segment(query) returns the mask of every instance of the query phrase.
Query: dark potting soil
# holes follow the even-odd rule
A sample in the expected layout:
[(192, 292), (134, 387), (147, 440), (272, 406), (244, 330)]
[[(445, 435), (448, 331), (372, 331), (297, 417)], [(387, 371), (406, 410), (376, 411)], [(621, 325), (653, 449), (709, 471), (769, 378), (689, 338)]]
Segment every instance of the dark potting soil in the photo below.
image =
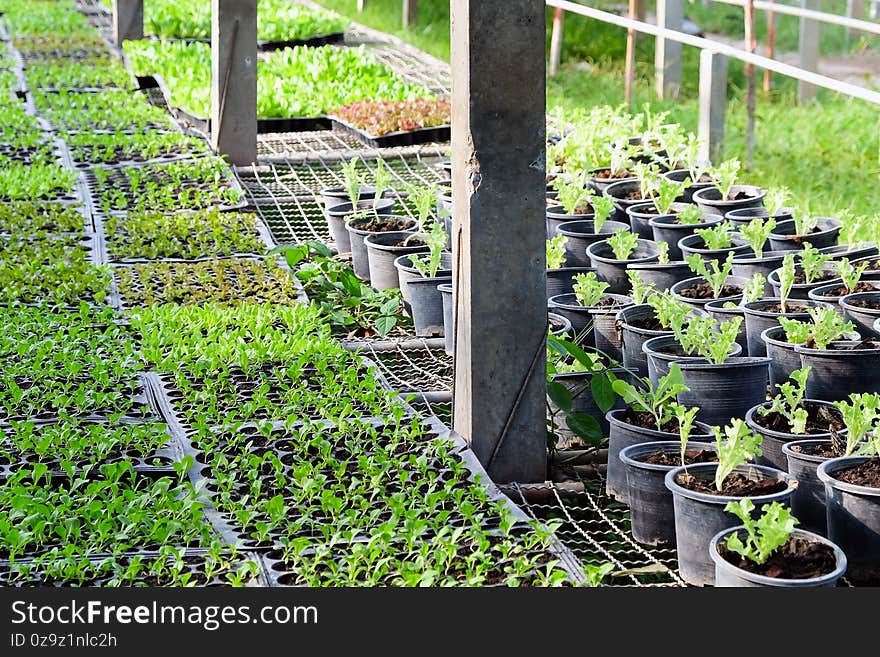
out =
[(839, 470), (834, 473), (834, 478), (845, 483), (873, 488), (880, 488), (880, 458), (874, 457), (856, 466), (842, 470)]
[(396, 219), (392, 219), (379, 217), (374, 217), (362, 223), (357, 223), (353, 226), (359, 230), (373, 232), (387, 232), (398, 231), (408, 229), (414, 225), (414, 221), (401, 221)]
[(611, 169), (603, 169), (596, 172), (594, 177), (598, 179), (621, 179), (634, 177), (633, 173), (628, 171), (624, 171), (617, 174), (612, 174)]
[[(627, 409), (622, 415), (620, 419), (624, 422), (633, 426), (647, 429), (658, 430), (654, 417), (649, 413), (636, 411), (632, 409)], [(668, 433), (679, 434), (679, 427), (677, 419), (673, 418), (662, 425), (659, 430)]]
[[(690, 248), (701, 250), (709, 250), (706, 245), (704, 241), (700, 239), (701, 240), (696, 240), (694, 244)], [(719, 251), (731, 248), (734, 248), (732, 243), (727, 246), (721, 249), (713, 249), (710, 251)]]
[(763, 478), (756, 480), (751, 479), (736, 471), (725, 478), (721, 491), (717, 490), (713, 479), (704, 479), (695, 477), (683, 471), (676, 479), (677, 483), (683, 487), (696, 492), (733, 497), (754, 497), (768, 495), (784, 491), (787, 486), (786, 482), (777, 479)]
[(830, 444), (811, 445), (806, 449), (800, 445), (791, 446), (792, 451), (807, 455), (826, 459), (835, 458), (843, 455), (843, 449), (837, 450)]
[(807, 313), (808, 306), (790, 302), (787, 302), (784, 309), (780, 303), (769, 307), (766, 307), (759, 309), (763, 312), (778, 314), (803, 313)]
[[(813, 434), (828, 433), (842, 430), (845, 426), (838, 410), (808, 402), (804, 405), (808, 413), (806, 428), (806, 434)], [(766, 415), (756, 412), (753, 417), (756, 424), (763, 428), (782, 433), (790, 433), (791, 427), (788, 421), (782, 414), (774, 412)]]
[(739, 191), (735, 196), (726, 198), (729, 201), (736, 201), (749, 199), (754, 198), (754, 196), (744, 191)]
[[(869, 340), (865, 340), (854, 345), (839, 346), (829, 345), (827, 349), (838, 351), (867, 350), (880, 349), (880, 342), (877, 342)], [(807, 346), (811, 348), (815, 346), (815, 344), (811, 345), (808, 341)]]
[(610, 297), (606, 297), (601, 300), (596, 304), (589, 307), (594, 308), (616, 308), (620, 306), (620, 302)]
[(639, 190), (635, 190), (631, 192), (624, 196), (624, 200), (643, 200), (642, 192)]
[(724, 543), (719, 544), (719, 553), (729, 563), (753, 574), (782, 579), (806, 579), (823, 576), (833, 572), (836, 567), (836, 562), (833, 549), (826, 544), (791, 536), (787, 542), (774, 553), (762, 564), (757, 564), (728, 549)]
[[(681, 465), (680, 453), (664, 452), (655, 452), (644, 459), (643, 463), (674, 467)], [(717, 454), (710, 450), (689, 450), (685, 452), (685, 465), (713, 462), (717, 462)]]
[(625, 322), (632, 327), (650, 331), (662, 331), (667, 329), (659, 322), (658, 318), (651, 316), (653, 317), (645, 317)]
[[(706, 281), (690, 286), (679, 291), (679, 295), (686, 298), (697, 299), (711, 299), (715, 298), (711, 287)], [(720, 298), (735, 296), (742, 292), (741, 287), (730, 285), (723, 285), (719, 299)]]
[[(821, 271), (818, 275), (810, 284), (818, 283), (819, 282), (837, 278), (837, 274), (832, 271)], [(800, 285), (807, 284), (806, 275), (801, 271), (796, 271), (794, 279), (794, 284)]]
[(863, 292), (872, 292), (878, 290), (873, 285), (867, 282), (859, 282), (852, 291), (849, 290), (843, 285), (828, 291), (823, 294), (824, 297), (841, 297), (849, 294)]
[(572, 214), (579, 215), (593, 214), (595, 212), (593, 207), (589, 204), (578, 206)]
[[(853, 306), (863, 308), (874, 310), (880, 309), (880, 300), (869, 299), (859, 298), (846, 302)], [(875, 291), (872, 287), (870, 291)]]
[(397, 247), (421, 247), (426, 246), (425, 242), (419, 239), (410, 239), (412, 240), (403, 239), (392, 245), (392, 246)]

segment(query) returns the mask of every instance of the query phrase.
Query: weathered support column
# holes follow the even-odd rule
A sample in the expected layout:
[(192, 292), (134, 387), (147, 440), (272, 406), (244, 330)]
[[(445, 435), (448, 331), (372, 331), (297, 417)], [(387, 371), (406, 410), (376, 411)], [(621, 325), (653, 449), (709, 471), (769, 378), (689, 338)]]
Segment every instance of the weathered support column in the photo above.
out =
[[(656, 93), (662, 99), (674, 99), (678, 97), (680, 91), (682, 78), (682, 44), (659, 36), (655, 40), (655, 75)], [(671, 30), (681, 31), (683, 24), (683, 0), (657, 0), (657, 26)]]
[(121, 45), (124, 40), (142, 39), (144, 37), (143, 18), (143, 0), (113, 0), (113, 26), (114, 40), (117, 45)]
[[(846, 16), (850, 18), (861, 20), (864, 18), (865, 0), (847, 0)], [(847, 26), (846, 31), (847, 38), (851, 39), (858, 36), (860, 32)]]
[(465, 438), (495, 481), (538, 482), (546, 478), (546, 343), (547, 327), (545, 238), (545, 139), (546, 17), (544, 0), (452, 0), (452, 53), (453, 97), (452, 125), (454, 278), (456, 311), (454, 429)]
[(214, 149), (219, 153), (227, 155), (230, 163), (242, 166), (255, 162), (257, 157), (257, 0), (212, 0), (212, 79), (211, 142)]
[[(819, 38), (819, 24), (818, 20), (800, 17), (799, 46), (799, 68), (814, 72), (818, 72)], [(799, 80), (798, 87), (798, 101), (803, 103), (815, 98), (817, 90), (815, 86)], [(801, 0), (801, 8), (819, 11), (819, 0)]]
[(407, 28), (415, 24), (417, 20), (418, 6), (418, 0), (403, 0), (402, 17), (403, 27)]
[(366, 0), (357, 0), (357, 11), (362, 13), (365, 7)]
[(726, 115), (728, 58), (723, 55), (704, 49), (700, 54), (698, 135), (701, 143), (700, 159), (709, 160), (716, 163), (722, 159)]
[(564, 32), (564, 20), (565, 12), (561, 7), (555, 7), (553, 15), (550, 50), (549, 75), (555, 77), (561, 60), (561, 54)]

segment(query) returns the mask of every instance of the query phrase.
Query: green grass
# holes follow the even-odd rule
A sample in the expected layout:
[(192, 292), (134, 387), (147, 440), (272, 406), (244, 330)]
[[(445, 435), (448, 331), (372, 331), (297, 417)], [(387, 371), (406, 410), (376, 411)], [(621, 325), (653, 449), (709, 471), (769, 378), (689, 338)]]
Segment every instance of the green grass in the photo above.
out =
[[(820, 92), (818, 101), (799, 108), (795, 103), (796, 81), (774, 76), (775, 92), (768, 98), (758, 91), (755, 167), (742, 178), (766, 186), (787, 185), (794, 193), (796, 203), (816, 213), (832, 213), (840, 209), (871, 215), (877, 212), (874, 194), (878, 181), (880, 144), (877, 107), (831, 93)], [(623, 103), (624, 31), (618, 27), (567, 14), (562, 68), (557, 76), (547, 81), (548, 106), (559, 105), (570, 108)], [(438, 57), (448, 59), (448, 3), (420, 2), (418, 24), (414, 30), (401, 30), (401, 0), (367, 0), (368, 11), (358, 15), (355, 0), (321, 0), (321, 4), (378, 29), (391, 32)], [(698, 50), (684, 48), (682, 101), (660, 103), (653, 94), (653, 37), (644, 37), (638, 41), (634, 109), (650, 101), (652, 108), (669, 110), (672, 118), (694, 132), (697, 127)], [(741, 63), (730, 62), (725, 157), (745, 157), (745, 82)], [(689, 17), (709, 25), (705, 17), (712, 13), (715, 29), (732, 31), (738, 28), (725, 15), (742, 9), (714, 3), (707, 9), (698, 2), (685, 6)], [(823, 48), (846, 48), (842, 31), (823, 29)], [(780, 21), (780, 44), (796, 35), (797, 21), (787, 28), (788, 19)], [(845, 0), (825, 0), (823, 8), (840, 10)]]

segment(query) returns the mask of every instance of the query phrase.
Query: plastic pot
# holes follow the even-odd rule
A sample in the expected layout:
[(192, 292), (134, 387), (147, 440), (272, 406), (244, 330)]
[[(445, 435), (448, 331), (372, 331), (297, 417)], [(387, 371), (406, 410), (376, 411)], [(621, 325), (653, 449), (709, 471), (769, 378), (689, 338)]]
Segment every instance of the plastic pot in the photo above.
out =
[[(842, 283), (841, 279), (835, 275), (834, 277), (809, 283), (797, 283), (793, 284), (789, 295), (789, 299), (797, 299), (808, 300), (808, 295), (810, 290), (835, 282)], [(780, 297), (781, 285), (778, 278), (781, 267), (772, 271), (767, 278), (767, 281), (773, 289), (773, 297)], [(836, 274), (837, 269), (833, 261), (823, 265), (822, 272), (832, 272)], [(796, 271), (800, 271), (796, 266)]]
[(868, 581), (876, 582), (880, 573), (880, 488), (855, 485), (838, 480), (836, 476), (840, 471), (854, 467), (869, 459), (865, 456), (850, 456), (827, 460), (819, 465), (817, 471), (818, 476), (825, 486), (828, 538), (842, 548), (848, 558), (851, 577), (856, 582)]
[[(656, 386), (660, 378), (668, 374), (670, 363), (675, 362), (681, 364), (688, 362), (705, 362), (704, 358), (696, 356), (688, 356), (684, 354), (683, 348), (679, 345), (674, 336), (665, 335), (649, 339), (644, 342), (642, 347), (647, 357), (648, 376), (652, 384)], [(730, 357), (737, 357), (741, 352), (741, 347), (735, 343), (730, 351)]]
[[(648, 376), (647, 356), (643, 350), (644, 343), (651, 338), (672, 335), (672, 330), (652, 330), (636, 326), (631, 323), (638, 320), (651, 319), (655, 317), (654, 309), (648, 304), (631, 305), (619, 311), (616, 318), (621, 341), (622, 361), (625, 368), (638, 373), (639, 377), (644, 378)], [(694, 309), (694, 316), (705, 315), (702, 311)]]
[(767, 355), (771, 358), (770, 381), (773, 393), (778, 393), (779, 386), (789, 380), (791, 373), (801, 367), (801, 359), (795, 350), (796, 344), (787, 342), (785, 338), (785, 333), (781, 325), (766, 329), (761, 333), (761, 338), (764, 343)]
[(442, 284), (451, 284), (451, 275), (426, 278), (416, 278), (408, 281), (411, 309), (411, 316), (413, 320), (415, 335), (419, 337), (432, 337), (444, 335), (444, 319), (442, 294), (437, 287)]
[[(867, 262), (871, 263), (865, 270), (862, 275), (862, 280), (880, 280), (880, 259), (880, 255), (875, 255), (859, 258), (850, 262), (855, 266), (859, 266), (863, 262)], [(873, 263), (878, 263), (878, 269), (872, 269)]]
[[(365, 230), (358, 227), (364, 225), (372, 219), (371, 217), (350, 219), (346, 222), (345, 226), (350, 238), (350, 246), (352, 257), (352, 266), (355, 274), (363, 280), (370, 280), (369, 260), (366, 245), (364, 241), (367, 236), (379, 233), (373, 231)], [(395, 217), (399, 230), (387, 232), (414, 232), (418, 229), (414, 220), (403, 217)], [(399, 253), (396, 255), (405, 255), (405, 253)]]
[[(744, 312), (741, 304), (742, 296), (737, 296), (727, 300), (714, 300), (705, 304), (704, 309), (706, 313), (720, 323), (728, 321), (736, 317), (742, 318), (736, 339), (736, 343), (743, 349), (740, 355), (745, 356), (753, 355), (749, 350), (748, 338), (746, 333)], [(736, 305), (731, 308), (723, 307), (728, 303), (732, 303)]]
[[(398, 277), (400, 284), (401, 293), (408, 311), (410, 310), (410, 300), (409, 289), (407, 284), (410, 280), (423, 278), (420, 272), (413, 266), (409, 255), (402, 255), (397, 258), (394, 264), (398, 271)], [(441, 261), (440, 268), (437, 273), (437, 277), (444, 278), (451, 277), (452, 259), (452, 254), (444, 251), (441, 255)]]
[(647, 283), (653, 284), (656, 291), (668, 291), (675, 283), (692, 277), (693, 273), (685, 262), (677, 261), (667, 263), (663, 264), (658, 262), (631, 264), (627, 264), (627, 270), (638, 272), (638, 276)]
[(711, 249), (705, 248), (703, 238), (696, 234), (693, 234), (682, 237), (679, 241), (677, 245), (683, 259), (692, 254), (696, 253), (702, 258), (707, 261), (713, 260), (722, 263), (726, 260), (729, 254), (733, 253), (735, 257), (742, 254), (753, 253), (750, 246), (740, 237), (733, 235), (731, 238), (731, 247), (720, 249)]
[[(741, 498), (693, 491), (680, 485), (677, 481), (678, 476), (686, 471), (689, 475), (710, 481), (714, 480), (717, 464), (709, 463), (676, 468), (666, 474), (665, 485), (672, 492), (675, 512), (675, 532), (680, 576), (687, 582), (694, 585), (713, 585), (715, 580), (714, 563), (709, 554), (708, 547), (715, 535), (722, 531), (740, 525), (740, 519), (723, 510), (727, 503)], [(757, 481), (772, 479), (786, 482), (787, 487), (780, 492), (750, 498), (755, 506), (755, 513), (760, 513), (763, 506), (775, 502), (784, 503), (790, 499), (797, 484), (788, 474), (777, 469), (756, 465), (744, 465), (733, 470)]]
[(571, 322), (564, 316), (550, 312), (548, 312), (548, 322), (550, 334), (556, 337), (570, 336), (572, 329)]
[(712, 186), (699, 190), (693, 194), (693, 202), (706, 212), (724, 215), (729, 211), (744, 208), (763, 206), (763, 200), (767, 191), (759, 187), (748, 185), (733, 185), (730, 193), (735, 197), (741, 193), (748, 197), (738, 200), (721, 200), (721, 194), (718, 189)]
[[(758, 460), (759, 464), (787, 470), (787, 463), (782, 449), (785, 444), (803, 439), (830, 440), (831, 436), (830, 432), (810, 434), (796, 434), (771, 430), (760, 425), (756, 420), (759, 408), (767, 408), (771, 407), (771, 402), (765, 402), (750, 409), (745, 416), (746, 423), (754, 432), (763, 436), (762, 447), (762, 455)], [(842, 420), (841, 414), (831, 403), (816, 399), (804, 399), (804, 404), (813, 407), (824, 407)], [(842, 437), (847, 432), (843, 429), (839, 433)]]
[(714, 426), (723, 426), (729, 423), (732, 418), (743, 418), (749, 409), (765, 400), (769, 373), (770, 359), (765, 357), (733, 357), (721, 364), (715, 364), (702, 361), (687, 361), (679, 363), (684, 379), (684, 385), (690, 389), (677, 395), (680, 404), (690, 407), (695, 406), (699, 408), (697, 418), (701, 421)]
[(588, 267), (592, 268), (590, 260), (587, 254), (587, 250), (591, 245), (604, 239), (619, 230), (629, 230), (629, 225), (614, 221), (606, 221), (603, 225), (600, 232), (596, 233), (594, 227), (594, 221), (577, 221), (565, 222), (557, 227), (557, 233), (565, 235), (568, 240), (565, 247), (566, 251), (566, 260), (569, 266)]
[(820, 248), (820, 252), (830, 255), (833, 259), (838, 260), (845, 257), (852, 261), (859, 261), (873, 256), (877, 256), (880, 251), (876, 243), (870, 242), (861, 242), (852, 244), (841, 244)]
[(851, 321), (854, 325), (857, 331), (867, 338), (880, 338), (880, 334), (874, 330), (875, 323), (880, 316), (880, 309), (869, 308), (856, 305), (852, 302), (866, 301), (876, 303), (880, 303), (880, 292), (862, 292), (847, 295), (841, 298), (839, 303), (843, 310), (844, 319)]
[[(660, 441), (671, 442), (680, 440), (678, 433), (669, 433), (652, 429), (636, 426), (623, 421), (625, 409), (608, 411), (606, 417), (610, 427), (609, 432), (608, 461), (606, 480), (606, 493), (625, 503), (629, 504), (629, 494), (624, 463), (620, 458), (621, 451), (633, 445)], [(691, 436), (695, 442), (714, 442), (714, 434), (708, 425), (697, 422)]]
[[(842, 283), (831, 283), (808, 290), (808, 298), (812, 301), (821, 302), (834, 308), (843, 316), (844, 311), (840, 301), (848, 294), (845, 289)], [(876, 290), (880, 291), (880, 281), (861, 280), (859, 285), (867, 285)], [(844, 291), (844, 295), (839, 293)], [(870, 335), (869, 331), (866, 335)]]
[(450, 284), (441, 284), (436, 287), (441, 294), (443, 311), (444, 339), (444, 344), (446, 355), (453, 355), (454, 351), (454, 322), (453, 315), (454, 311), (453, 296), (453, 286)]
[[(633, 538), (639, 543), (651, 545), (675, 546), (675, 534), (674, 508), (672, 495), (665, 485), (665, 477), (668, 472), (676, 467), (649, 463), (644, 460), (657, 452), (678, 455), (680, 451), (680, 441), (659, 441), (634, 444), (620, 450), (619, 457), (623, 463), (626, 479), (626, 487), (631, 516), (631, 530)], [(693, 451), (715, 451), (714, 444), (707, 442), (688, 442), (685, 449)]]
[(696, 230), (715, 226), (723, 221), (721, 215), (704, 215), (705, 222), (695, 224), (676, 224), (677, 215), (673, 214), (655, 216), (648, 221), (652, 232), (652, 239), (656, 242), (666, 242), (669, 246), (669, 260), (674, 261), (682, 260), (682, 251), (677, 244), (683, 238), (694, 234)]
[(812, 301), (788, 301), (785, 313), (772, 312), (768, 309), (780, 304), (780, 298), (769, 298), (750, 302), (743, 305), (743, 309), (745, 317), (745, 326), (748, 342), (748, 353), (752, 356), (767, 356), (766, 346), (760, 335), (767, 329), (778, 326), (780, 317), (803, 321), (810, 320), (805, 308), (813, 308), (827, 305)]
[(452, 252), (452, 246), (451, 240), (452, 232), (452, 191), (450, 187), (446, 186), (441, 186), (437, 188), (437, 218), (442, 224), (447, 235), (447, 241), (445, 247), (446, 250)]
[(381, 216), (389, 216), (397, 202), (393, 199), (381, 199), (377, 202), (372, 199), (366, 199), (358, 202), (356, 211), (349, 200), (332, 206), (325, 206), (325, 215), (328, 222), (328, 227), (338, 253), (346, 253), (351, 251), (350, 235), (346, 227), (347, 221), (358, 211), (375, 208), (375, 213)]
[[(641, 182), (637, 179), (623, 180), (616, 181), (610, 184), (603, 190), (603, 194), (613, 199), (615, 209), (615, 213), (611, 218), (621, 222), (629, 222), (629, 216), (626, 211), (630, 206), (643, 204), (648, 200), (641, 197)], [(635, 199), (627, 199), (626, 197), (635, 192), (639, 192), (639, 198)]]
[[(594, 418), (599, 425), (603, 436), (608, 436), (610, 428), (606, 415), (596, 404), (590, 389), (591, 374), (586, 371), (552, 375), (553, 381), (561, 383), (572, 395), (572, 411), (576, 413), (584, 413)], [(632, 382), (632, 374), (623, 368), (609, 368), (612, 373), (618, 378)], [(562, 438), (571, 439), (574, 435), (570, 430), (564, 418), (561, 418)], [(612, 410), (624, 408), (624, 401), (618, 397)], [(554, 413), (559, 410), (557, 406), (548, 398), (548, 404)]]
[(810, 398), (837, 401), (843, 400), (853, 393), (871, 393), (880, 392), (880, 377), (876, 376), (880, 368), (880, 349), (854, 348), (860, 345), (860, 341), (838, 341), (830, 344), (828, 349), (823, 350), (796, 345), (795, 350), (800, 357), (802, 366), (812, 367), (806, 386), (806, 396)]
[(609, 283), (608, 293), (625, 294), (629, 292), (631, 287), (627, 273), (628, 264), (654, 262), (658, 259), (659, 251), (655, 242), (639, 239), (636, 249), (627, 260), (617, 260), (607, 240), (602, 240), (591, 245), (587, 251), (591, 264), (597, 271), (599, 278)]
[[(769, 210), (762, 206), (756, 207), (742, 208), (728, 211), (723, 217), (736, 227), (740, 227), (749, 223), (756, 218), (765, 219), (769, 217)], [(782, 208), (772, 217), (778, 222), (792, 220), (792, 208)]]
[(781, 267), (785, 253), (770, 251), (764, 252), (760, 258), (754, 257), (754, 253), (735, 255), (733, 261), (732, 275), (749, 280), (753, 279), (758, 273), (765, 277), (764, 294), (767, 296), (774, 296), (773, 288), (767, 279), (771, 272)]
[(745, 527), (741, 525), (719, 532), (710, 542), (709, 553), (715, 565), (715, 587), (765, 587), (788, 588), (833, 587), (847, 570), (847, 558), (842, 549), (820, 535), (801, 529), (794, 529), (792, 536), (814, 543), (823, 543), (833, 550), (835, 557), (835, 567), (832, 572), (811, 578), (795, 579), (783, 579), (756, 574), (731, 564), (719, 553), (719, 545), (727, 540), (730, 535), (739, 533), (741, 539), (745, 539)]
[[(690, 186), (685, 189), (682, 195), (682, 201), (686, 203), (692, 203), (694, 193), (699, 190), (714, 186), (711, 181), (702, 181), (700, 182), (692, 182)], [(676, 182), (681, 182), (691, 177), (690, 171), (686, 169), (676, 169), (665, 172), (662, 176), (667, 178)]]
[(634, 176), (630, 176), (621, 178), (613, 178), (599, 177), (597, 174), (610, 171), (609, 167), (601, 167), (590, 171), (588, 181), (591, 186), (600, 194), (604, 193), (607, 188), (612, 184), (618, 182), (629, 182), (638, 181), (638, 178)]
[(795, 224), (794, 220), (778, 222), (769, 236), (770, 247), (774, 250), (781, 251), (802, 250), (805, 244), (811, 244), (816, 248), (822, 248), (836, 245), (841, 226), (840, 220), (833, 218), (819, 218), (816, 232), (806, 235), (795, 235)]
[[(681, 292), (706, 281), (702, 276), (695, 276), (676, 283), (669, 290), (677, 299), (699, 309), (703, 309), (706, 304), (714, 299), (699, 299), (682, 296)], [(718, 301), (729, 301), (741, 296), (742, 291), (749, 281), (746, 279), (733, 276), (729, 276), (725, 281), (725, 285), (729, 285), (738, 288), (737, 294), (719, 297)]]
[(395, 262), (401, 255), (407, 255), (417, 253), (423, 253), (428, 251), (427, 245), (408, 245), (402, 244), (414, 233), (405, 231), (395, 231), (366, 235), (364, 242), (367, 250), (370, 284), (377, 290), (396, 288), (401, 287)]
[(574, 221), (592, 221), (595, 213), (591, 212), (582, 214), (570, 214), (566, 213), (563, 207), (558, 205), (547, 206), (546, 212), (547, 234), (548, 239), (555, 237), (558, 233), (558, 229), (561, 224)]
[(595, 271), (595, 269), (588, 267), (563, 267), (565, 268), (553, 269), (547, 269), (547, 296), (548, 300), (554, 296), (571, 293), (573, 292), (574, 279), (577, 275)]
[(574, 293), (552, 296), (548, 301), (549, 308), (554, 312), (564, 317), (571, 322), (574, 341), (579, 345), (593, 347), (605, 353), (617, 351), (619, 359), (620, 345), (616, 332), (615, 319), (617, 312), (622, 308), (632, 304), (632, 299), (623, 295), (606, 294), (604, 298), (611, 298), (618, 302), (618, 306), (608, 307), (602, 307), (596, 306), (586, 307), (579, 304)]
[(652, 241), (654, 239), (653, 230), (650, 225), (650, 221), (654, 218), (659, 216), (657, 213), (653, 202), (642, 202), (636, 204), (627, 206), (626, 211), (632, 231), (637, 234), (640, 238)]
[(800, 522), (800, 527), (823, 535), (827, 534), (825, 491), (824, 484), (819, 480), (817, 472), (818, 465), (829, 459), (825, 457), (811, 455), (809, 451), (817, 446), (831, 446), (831, 440), (805, 439), (782, 443), (782, 453), (786, 460), (786, 469), (792, 477), (799, 482), (791, 501), (792, 512)]

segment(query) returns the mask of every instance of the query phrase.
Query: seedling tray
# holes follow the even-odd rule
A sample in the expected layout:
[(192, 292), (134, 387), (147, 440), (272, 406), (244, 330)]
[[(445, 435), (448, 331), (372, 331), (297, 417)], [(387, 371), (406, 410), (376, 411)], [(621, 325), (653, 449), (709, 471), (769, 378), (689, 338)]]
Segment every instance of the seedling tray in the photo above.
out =
[(448, 142), (451, 138), (451, 125), (421, 128), (410, 131), (397, 131), (378, 136), (372, 135), (336, 117), (331, 117), (333, 130), (353, 136), (365, 144), (374, 148), (386, 148), (410, 146), (418, 144)]
[[(258, 118), (257, 123), (257, 134), (284, 133), (329, 130), (333, 125), (329, 118), (321, 116), (315, 117), (288, 117)], [(184, 127), (188, 128), (204, 136), (210, 135), (211, 118), (199, 117), (175, 106), (173, 110), (176, 117)]]
[[(326, 45), (343, 43), (345, 38), (345, 32), (341, 31), (325, 34), (321, 34), (311, 37), (303, 39), (279, 40), (258, 40), (258, 49), (263, 52), (268, 52), (296, 46), (317, 47)], [(211, 43), (211, 37), (170, 37), (162, 38), (155, 35), (150, 35), (145, 38), (152, 41), (166, 40), (164, 41), (191, 43)]]

